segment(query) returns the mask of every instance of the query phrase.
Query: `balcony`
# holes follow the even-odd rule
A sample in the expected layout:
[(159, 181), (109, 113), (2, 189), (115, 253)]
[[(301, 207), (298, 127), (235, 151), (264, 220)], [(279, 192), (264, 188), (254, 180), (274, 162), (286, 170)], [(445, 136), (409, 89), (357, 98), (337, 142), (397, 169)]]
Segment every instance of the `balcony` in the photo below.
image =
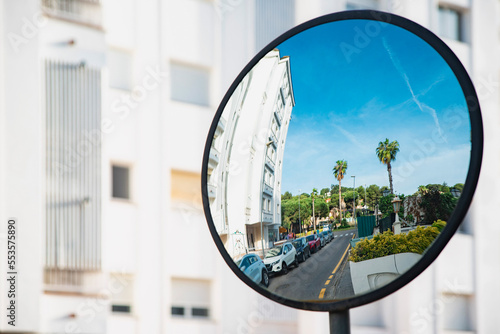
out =
[(218, 165), (219, 163), (220, 153), (218, 150), (213, 147), (212, 147), (210, 151), (208, 164), (209, 172), (210, 172), (215, 169)]
[(265, 194), (272, 197), (273, 195), (273, 187), (272, 187), (269, 185), (265, 183), (264, 182), (263, 193)]
[(209, 184), (207, 185), (208, 197), (211, 203), (216, 198), (217, 186), (212, 184)]
[(269, 137), (269, 141), (272, 141), (275, 148), (277, 148), (278, 142), (276, 135), (272, 130), (271, 133)]
[(281, 127), (282, 119), (282, 115), (279, 113), (278, 112), (276, 109), (274, 112), (274, 115), (278, 125), (279, 126)]
[(100, 29), (102, 25), (102, 13), (101, 0), (41, 0), (42, 12), (48, 16), (73, 22), (79, 23)]
[(214, 136), (214, 138), (216, 138), (220, 136), (225, 131), (226, 121), (222, 118), (221, 118), (218, 123), (217, 126)]
[(80, 270), (64, 269), (53, 267), (44, 267), (44, 291), (69, 293), (88, 294), (93, 294), (98, 293), (101, 289), (105, 287), (105, 275), (100, 271), (86, 271)]
[(275, 164), (271, 159), (270, 157), (266, 155), (265, 163), (268, 168), (273, 172), (274, 172), (275, 168)]
[(262, 219), (263, 223), (268, 223), (272, 224), (273, 222), (273, 215), (272, 213), (264, 212), (262, 214)]

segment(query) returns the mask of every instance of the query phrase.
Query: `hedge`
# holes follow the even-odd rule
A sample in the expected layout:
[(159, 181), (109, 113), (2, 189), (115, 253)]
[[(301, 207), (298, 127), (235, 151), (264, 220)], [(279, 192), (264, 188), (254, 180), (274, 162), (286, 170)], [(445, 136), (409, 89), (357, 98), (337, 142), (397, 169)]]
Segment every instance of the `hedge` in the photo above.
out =
[(392, 231), (387, 231), (381, 234), (376, 235), (370, 240), (366, 239), (360, 240), (351, 251), (350, 257), (350, 261), (357, 262), (389, 255), (408, 252), (420, 254), (424, 253), (426, 250), (440, 233), (439, 229), (433, 226), (427, 227), (422, 227), (420, 226), (406, 234), (402, 234), (394, 235)]

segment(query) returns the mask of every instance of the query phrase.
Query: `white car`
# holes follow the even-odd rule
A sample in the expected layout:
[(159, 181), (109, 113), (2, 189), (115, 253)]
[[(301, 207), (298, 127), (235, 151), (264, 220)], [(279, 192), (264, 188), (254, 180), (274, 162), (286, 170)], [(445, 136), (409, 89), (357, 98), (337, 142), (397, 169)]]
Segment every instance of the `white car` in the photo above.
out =
[(292, 265), (298, 266), (298, 260), (295, 247), (289, 242), (283, 244), (272, 248), (266, 253), (264, 260), (268, 272), (280, 272), (284, 274), (288, 273), (288, 268)]
[(259, 283), (267, 287), (269, 286), (269, 276), (266, 267), (260, 257), (255, 254), (247, 254), (240, 259), (236, 263), (241, 271), (245, 274), (255, 282), (259, 284)]

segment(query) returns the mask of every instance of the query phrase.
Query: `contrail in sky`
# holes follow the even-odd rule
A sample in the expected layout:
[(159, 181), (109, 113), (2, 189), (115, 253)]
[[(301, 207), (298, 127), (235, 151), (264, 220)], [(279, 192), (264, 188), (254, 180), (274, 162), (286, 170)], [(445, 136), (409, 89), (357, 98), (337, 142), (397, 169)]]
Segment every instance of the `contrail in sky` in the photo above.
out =
[(432, 108), (425, 104), (420, 102), (416, 96), (413, 90), (409, 79), (400, 62), (398, 58), (395, 57), (384, 36), (382, 41), (388, 53), (393, 64), (396, 69), (401, 75), (407, 86), (412, 96), (413, 101), (414, 101), (422, 112), (426, 112), (430, 114), (433, 118), (435, 124), (438, 130), (440, 136), (443, 137), (442, 132), (436, 111)]

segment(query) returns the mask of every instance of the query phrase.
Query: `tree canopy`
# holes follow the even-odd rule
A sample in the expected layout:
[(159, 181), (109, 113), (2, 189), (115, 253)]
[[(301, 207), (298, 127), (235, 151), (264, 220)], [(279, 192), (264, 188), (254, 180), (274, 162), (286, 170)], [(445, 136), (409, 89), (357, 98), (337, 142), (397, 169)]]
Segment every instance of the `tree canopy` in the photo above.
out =
[(391, 142), (390, 143), (388, 138), (383, 142), (381, 141), (376, 149), (376, 153), (379, 161), (387, 166), (390, 188), (392, 195), (394, 193), (393, 188), (392, 176), (391, 167), (391, 162), (396, 159), (396, 155), (399, 151), (399, 144), (396, 140)]

